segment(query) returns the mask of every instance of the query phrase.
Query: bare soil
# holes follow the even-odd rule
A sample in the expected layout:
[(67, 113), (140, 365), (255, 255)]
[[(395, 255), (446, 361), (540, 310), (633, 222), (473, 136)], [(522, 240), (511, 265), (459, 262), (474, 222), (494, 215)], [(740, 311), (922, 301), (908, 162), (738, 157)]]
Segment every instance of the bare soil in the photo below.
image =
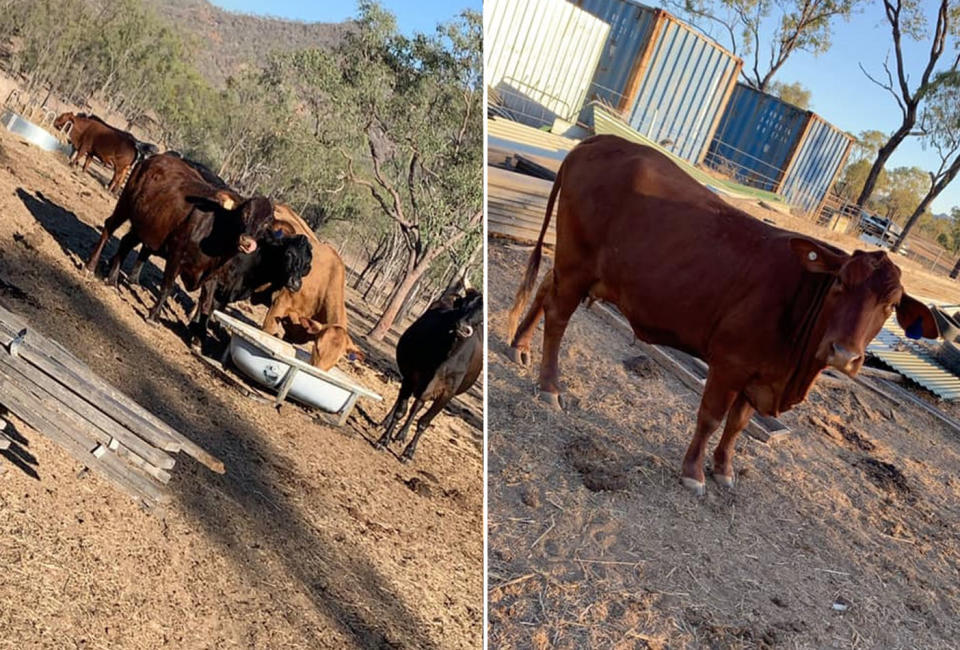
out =
[(567, 410), (557, 413), (534, 397), (534, 386), (540, 360), (541, 333), (534, 339), (532, 368), (527, 371), (507, 360), (506, 315), (530, 250), (492, 239), (489, 249), (489, 404), (488, 421), (489, 633), (492, 648), (955, 648), (960, 637), (960, 537), (960, 441), (955, 433), (915, 406), (898, 406), (861, 389), (815, 387), (807, 401), (781, 418), (793, 431), (768, 445), (742, 435), (737, 445), (737, 486), (728, 491), (708, 480), (706, 497), (696, 498), (679, 483), (680, 462), (693, 430), (699, 395), (631, 348), (631, 340), (598, 315), (582, 308), (573, 315), (560, 351)]
[[(370, 443), (379, 435), (370, 422), (383, 419), (399, 385), (390, 345), (372, 345), (361, 336), (371, 315), (350, 295), (353, 337), (368, 351), (365, 365), (342, 366), (355, 380), (384, 396), (384, 402), (361, 401), (361, 410), (339, 430), (292, 405), (280, 410), (245, 397), (196, 358), (182, 340), (185, 312), (193, 301), (183, 293), (166, 308), (158, 327), (144, 323), (160, 280), (159, 260), (145, 270), (146, 288), (110, 290), (98, 279), (84, 279), (78, 268), (91, 252), (114, 202), (97, 178), (67, 168), (65, 159), (38, 150), (0, 129), (0, 297), (40, 331), (65, 345), (106, 379), (226, 463), (227, 474), (219, 477), (181, 454), (170, 485), (173, 503), (148, 513), (36, 431), (11, 418), (23, 443), (0, 461), (0, 611), (0, 648), (466, 648), (480, 645), (482, 609), (482, 406), (472, 396), (437, 418), (422, 440), (413, 464), (401, 464), (394, 453), (376, 452)], [(108, 260), (118, 244), (115, 237), (103, 257)], [(246, 310), (255, 321), (263, 313)]]

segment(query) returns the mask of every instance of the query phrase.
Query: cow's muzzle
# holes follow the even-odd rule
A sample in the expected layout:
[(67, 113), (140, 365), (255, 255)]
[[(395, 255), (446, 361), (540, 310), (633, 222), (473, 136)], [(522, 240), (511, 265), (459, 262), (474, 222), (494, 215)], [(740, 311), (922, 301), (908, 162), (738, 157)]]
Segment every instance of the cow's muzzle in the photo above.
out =
[(302, 282), (300, 278), (290, 278), (286, 284), (286, 288), (292, 292), (296, 292), (299, 291), (302, 285)]
[(862, 364), (863, 359), (863, 355), (837, 343), (833, 343), (831, 347), (831, 352), (827, 360), (828, 365), (850, 376), (854, 376)]
[(239, 239), (238, 247), (240, 251), (246, 254), (252, 253), (256, 250), (257, 246), (256, 240), (248, 235), (241, 235)]
[(463, 322), (458, 322), (456, 326), (456, 333), (460, 336), (464, 338), (468, 338), (473, 335), (474, 330), (472, 326), (467, 323)]

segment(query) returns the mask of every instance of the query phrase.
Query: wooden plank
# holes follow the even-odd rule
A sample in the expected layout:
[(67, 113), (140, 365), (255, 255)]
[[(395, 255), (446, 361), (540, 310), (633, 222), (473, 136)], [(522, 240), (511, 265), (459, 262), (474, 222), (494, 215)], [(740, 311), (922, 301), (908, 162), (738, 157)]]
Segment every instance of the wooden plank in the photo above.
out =
[[(14, 383), (24, 391), (33, 396), (45, 411), (47, 419), (76, 434), (79, 438), (104, 446), (147, 474), (165, 482), (170, 478), (167, 472), (149, 462), (123, 445), (119, 440), (100, 429), (81, 415), (71, 409), (54, 395), (46, 390), (46, 386), (37, 383), (20, 373), (9, 363), (11, 356), (0, 350), (0, 376)], [(0, 403), (4, 398), (0, 394)]]
[[(154, 446), (165, 451), (175, 452), (180, 451), (181, 445), (177, 439), (171, 436), (166, 425), (162, 429), (154, 423), (155, 416), (146, 417), (144, 409), (98, 377), (90, 369), (55, 342), (26, 325), (28, 336), (20, 348), (20, 357), (73, 390), (82, 390), (81, 396)], [(19, 331), (19, 324), (11, 325), (7, 312), (0, 305), (0, 345), (6, 346)]]
[(9, 448), (12, 444), (12, 440), (4, 434), (0, 432), (0, 450), (5, 450)]
[(6, 367), (8, 371), (22, 377), (24, 381), (46, 392), (89, 424), (97, 440), (102, 443), (109, 443), (112, 438), (116, 439), (135, 456), (160, 469), (168, 470), (174, 467), (175, 461), (172, 457), (143, 440), (133, 432), (125, 428), (83, 399), (75, 392), (65, 387), (29, 363), (0, 350), (0, 364)]
[(84, 437), (67, 424), (57, 423), (57, 415), (53, 413), (36, 397), (21, 388), (0, 370), (0, 400), (7, 408), (30, 426), (58, 444), (83, 465), (97, 471), (132, 497), (149, 505), (168, 502), (169, 498), (160, 487), (124, 464), (114, 453), (109, 452), (97, 457), (91, 453), (100, 446), (97, 442)]
[[(97, 376), (91, 369), (55, 341), (46, 338), (33, 330), (37, 336), (30, 337), (29, 343), (25, 341), (21, 354), (26, 360), (70, 387), (85, 383), (83, 397), (89, 401), (96, 400), (96, 406), (155, 446), (166, 451), (183, 451), (213, 471), (222, 474), (226, 472), (222, 462)], [(24, 320), (0, 305), (0, 331), (6, 335), (1, 342), (5, 345), (23, 328), (28, 326)]]
[(949, 427), (955, 433), (960, 434), (960, 422), (927, 402), (915, 396), (905, 389), (893, 383), (881, 379), (871, 378), (870, 379), (857, 377), (853, 379), (857, 384), (865, 386), (896, 404), (901, 404), (905, 402), (915, 405), (930, 414)]

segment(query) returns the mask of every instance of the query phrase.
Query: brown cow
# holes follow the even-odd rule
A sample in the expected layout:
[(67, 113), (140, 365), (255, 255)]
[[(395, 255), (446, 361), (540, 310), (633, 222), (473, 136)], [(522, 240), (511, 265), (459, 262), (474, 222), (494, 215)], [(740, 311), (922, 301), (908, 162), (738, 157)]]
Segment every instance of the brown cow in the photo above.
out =
[(273, 228), (283, 230), (288, 236), (305, 235), (310, 241), (312, 256), (309, 273), (303, 277), (301, 287), (297, 292), (285, 287), (279, 291), (263, 322), (262, 330), (278, 337), (282, 331), (284, 340), (294, 343), (314, 342), (310, 362), (323, 370), (331, 369), (345, 353), (363, 356), (350, 339), (347, 329), (347, 316), (345, 304), (345, 267), (336, 250), (328, 244), (320, 241), (304, 220), (286, 205), (279, 204), (275, 207)]
[(155, 321), (178, 276), (187, 290), (193, 291), (237, 253), (253, 253), (256, 248), (256, 240), (268, 232), (273, 216), (273, 205), (264, 197), (242, 198), (228, 188), (211, 186), (195, 168), (177, 157), (164, 154), (152, 157), (137, 165), (119, 198), (113, 213), (106, 221), (98, 244), (86, 266), (86, 272), (94, 272), (106, 242), (117, 228), (129, 220), (131, 230), (121, 239), (118, 251), (111, 260), (107, 284), (117, 285), (120, 266), (127, 255), (138, 243), (166, 260), (163, 282), (157, 302), (150, 312), (147, 320)]
[[(899, 269), (883, 252), (846, 254), (824, 243), (767, 225), (722, 201), (658, 151), (610, 135), (585, 139), (564, 159), (550, 195), (544, 224), (509, 316), (515, 359), (528, 364), (531, 338), (541, 315), (546, 316), (539, 386), (545, 400), (559, 406), (558, 349), (569, 318), (581, 300), (588, 296), (615, 304), (631, 324), (637, 338), (683, 350), (708, 362), (709, 370), (698, 413), (695, 434), (682, 463), (683, 484), (702, 495), (705, 488), (703, 460), (708, 439), (726, 416), (723, 434), (714, 454), (713, 476), (722, 485), (732, 487), (734, 442), (754, 412), (775, 416), (802, 401), (821, 370), (830, 365), (854, 376), (864, 361), (865, 348), (893, 310), (910, 336), (936, 338), (939, 333), (929, 309), (903, 291)], [(544, 237), (558, 193), (556, 259), (519, 328), (514, 327), (537, 277)]]
[(108, 192), (118, 192), (127, 172), (140, 155), (156, 150), (155, 146), (141, 143), (130, 133), (114, 128), (95, 116), (67, 112), (58, 116), (52, 125), (59, 130), (70, 124), (69, 139), (75, 150), (70, 160), (71, 165), (77, 165), (81, 158), (85, 157), (82, 168), (85, 173), (93, 155), (114, 169), (113, 177), (108, 186)]

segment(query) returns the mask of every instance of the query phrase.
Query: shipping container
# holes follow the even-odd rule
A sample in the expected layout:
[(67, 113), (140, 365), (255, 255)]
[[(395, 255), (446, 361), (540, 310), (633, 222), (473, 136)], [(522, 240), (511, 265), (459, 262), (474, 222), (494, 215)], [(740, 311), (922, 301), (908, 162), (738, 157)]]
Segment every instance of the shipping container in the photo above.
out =
[[(587, 101), (597, 100), (617, 110), (631, 127), (691, 163), (701, 162), (742, 68), (742, 61), (713, 40), (664, 11), (628, 0), (573, 0), (575, 4), (610, 25), (610, 32), (587, 94)], [(585, 110), (580, 117), (589, 124), (590, 112)]]
[(485, 82), (496, 94), (498, 102), (512, 119), (534, 125), (552, 125), (556, 119), (572, 124), (580, 112), (610, 29), (606, 23), (565, 0), (487, 0), (484, 5), (485, 63)]
[(801, 109), (778, 98), (738, 83), (717, 129), (705, 161), (710, 166), (730, 174), (741, 182), (780, 194), (790, 204), (807, 213), (818, 213), (826, 196), (844, 166), (853, 144), (853, 138), (811, 111)]

